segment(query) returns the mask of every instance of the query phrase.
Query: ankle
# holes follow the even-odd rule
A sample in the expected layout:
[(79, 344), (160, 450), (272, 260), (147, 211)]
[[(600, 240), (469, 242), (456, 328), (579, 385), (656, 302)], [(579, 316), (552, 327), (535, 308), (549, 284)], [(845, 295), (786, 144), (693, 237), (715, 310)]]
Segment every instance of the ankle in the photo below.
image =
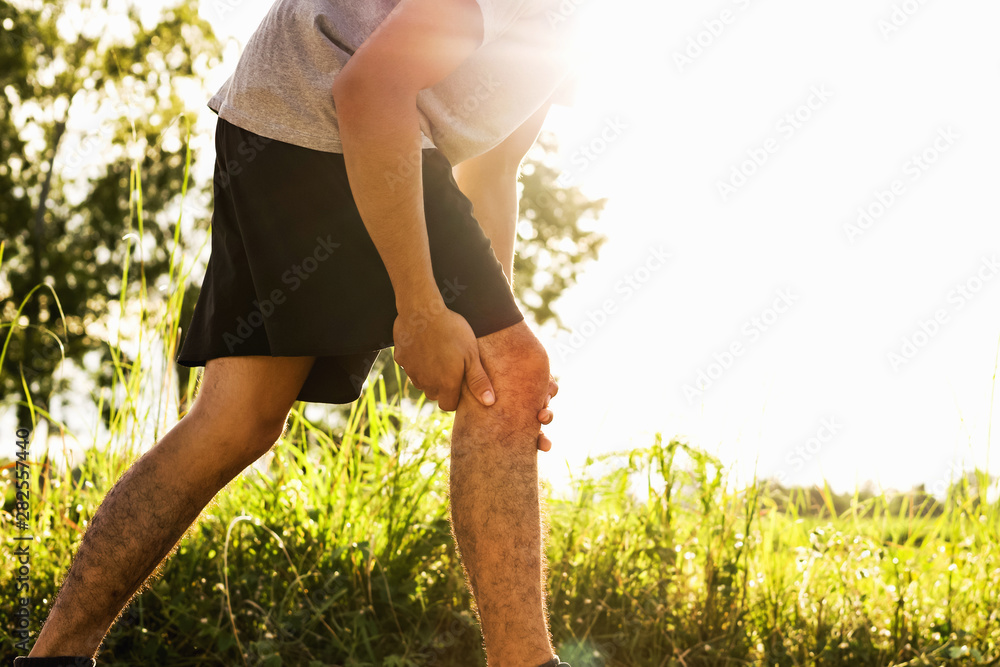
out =
[(54, 660), (50, 667), (62, 667), (63, 663), (58, 660), (66, 660), (65, 664), (74, 666), (79, 665), (86, 667), (90, 666), (103, 639), (103, 635), (97, 638), (95, 646), (94, 640), (86, 638), (81, 634), (75, 633), (71, 635), (64, 634), (60, 635), (53, 618), (53, 614), (48, 618), (27, 657), (29, 661), (23, 663), (25, 667), (49, 667), (49, 663), (33, 661), (38, 660)]
[(554, 653), (551, 649), (545, 650), (536, 650), (523, 646), (517, 646), (516, 650), (498, 651), (492, 651), (487, 645), (487, 665), (520, 665), (530, 667), (553, 667), (559, 664), (558, 658), (553, 662)]
[(570, 667), (567, 663), (561, 661), (558, 656), (553, 656), (553, 658), (547, 662), (538, 667)]

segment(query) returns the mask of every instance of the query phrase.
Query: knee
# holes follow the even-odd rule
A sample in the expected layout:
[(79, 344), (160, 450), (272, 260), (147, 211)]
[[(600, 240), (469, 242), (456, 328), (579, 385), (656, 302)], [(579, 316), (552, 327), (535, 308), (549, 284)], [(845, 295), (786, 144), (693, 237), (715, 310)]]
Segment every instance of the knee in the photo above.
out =
[(281, 436), (285, 428), (288, 411), (263, 410), (258, 406), (250, 406), (235, 404), (220, 406), (198, 405), (197, 400), (188, 417), (194, 420), (198, 425), (200, 433), (218, 443), (221, 451), (238, 458), (247, 465), (266, 453)]
[(505, 367), (502, 374), (501, 382), (513, 373), (516, 378), (515, 386), (511, 388), (515, 395), (532, 404), (533, 414), (544, 405), (550, 378), (550, 367), (548, 355), (543, 345), (531, 332), (527, 330), (526, 335), (519, 340), (509, 359), (504, 362)]
[(497, 409), (498, 416), (508, 419), (516, 415), (528, 420), (537, 427), (537, 413), (545, 405), (550, 377), (549, 359), (545, 348), (523, 322), (518, 325), (479, 339), (481, 359), (496, 391), (497, 402), (487, 410)]

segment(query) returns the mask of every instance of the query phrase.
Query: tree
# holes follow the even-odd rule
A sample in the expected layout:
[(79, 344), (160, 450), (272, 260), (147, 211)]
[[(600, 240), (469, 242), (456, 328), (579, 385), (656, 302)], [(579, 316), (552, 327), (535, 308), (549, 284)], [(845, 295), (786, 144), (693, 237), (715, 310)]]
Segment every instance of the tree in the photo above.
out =
[[(0, 340), (10, 339), (0, 370), (0, 390), (7, 401), (20, 399), (18, 417), (21, 424), (30, 423), (21, 374), (35, 404), (44, 410), (51, 396), (68, 388), (53, 377), (64, 356), (82, 366), (84, 355), (97, 352), (97, 382), (110, 383), (109, 342), (101, 329), (110, 305), (136, 283), (120, 279), (127, 259), (141, 263), (141, 285), (165, 286), (170, 259), (173, 220), (165, 219), (164, 212), (181, 193), (186, 167), (186, 106), (179, 93), (185, 80), (199, 86), (204, 71), (218, 60), (220, 49), (208, 24), (199, 18), (195, 0), (181, 0), (150, 22), (142, 5), (129, 3), (123, 11), (111, 9), (106, 1), (59, 0), (32, 4), (0, 1), (0, 149), (0, 235), (5, 247), (0, 266), (0, 312), (4, 326)], [(140, 198), (138, 188), (137, 173), (142, 175)], [(30, 293), (19, 315), (17, 309)]]
[(588, 261), (595, 260), (606, 238), (598, 232), (586, 229), (585, 225), (596, 221), (606, 203), (606, 199), (590, 200), (576, 186), (562, 187), (557, 184), (559, 174), (548, 160), (558, 150), (552, 134), (543, 134), (521, 168), (520, 182), (523, 186), (519, 206), (519, 240), (514, 262), (514, 292), (523, 309), (540, 325), (553, 320), (559, 325), (563, 324), (551, 306), (565, 289), (576, 283), (580, 272)]

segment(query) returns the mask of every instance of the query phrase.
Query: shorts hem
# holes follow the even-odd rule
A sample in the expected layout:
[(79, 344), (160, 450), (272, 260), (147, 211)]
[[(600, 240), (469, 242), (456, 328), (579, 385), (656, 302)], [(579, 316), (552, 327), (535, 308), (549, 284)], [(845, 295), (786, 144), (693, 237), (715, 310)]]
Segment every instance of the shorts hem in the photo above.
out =
[(341, 348), (335, 351), (303, 352), (284, 350), (265, 352), (259, 352), (241, 353), (237, 351), (207, 351), (203, 353), (186, 351), (175, 358), (175, 362), (186, 367), (203, 366), (209, 360), (218, 358), (255, 356), (276, 357), (336, 357), (360, 354), (382, 350), (392, 346), (391, 344), (378, 346), (364, 345)]
[[(253, 356), (288, 357), (337, 357), (377, 351), (393, 347), (394, 340), (387, 343), (361, 344), (349, 346), (340, 346), (335, 350), (308, 351), (304, 352), (289, 350), (285, 348), (264, 353), (252, 353), (242, 354), (236, 351), (194, 351), (184, 350), (175, 357), (175, 363), (187, 367), (204, 366), (208, 360), (219, 358)], [(482, 333), (473, 331), (478, 339), (515, 325), (525, 320), (523, 313), (518, 312), (516, 316), (505, 319), (501, 319), (482, 328)]]

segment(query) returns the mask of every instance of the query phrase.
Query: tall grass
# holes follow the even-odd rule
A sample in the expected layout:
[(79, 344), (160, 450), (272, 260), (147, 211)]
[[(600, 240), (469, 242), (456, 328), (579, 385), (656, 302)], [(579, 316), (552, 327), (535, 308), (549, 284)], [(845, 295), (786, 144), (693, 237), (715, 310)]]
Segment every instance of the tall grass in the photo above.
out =
[[(984, 473), (959, 481), (943, 508), (884, 495), (854, 501), (839, 511), (826, 487), (818, 511), (803, 492), (784, 496), (762, 481), (734, 489), (721, 462), (687, 443), (657, 437), (648, 447), (592, 459), (563, 494), (548, 489), (548, 601), (555, 644), (560, 655), (577, 667), (596, 665), (674, 667), (756, 665), (803, 666), (975, 665), (1000, 664), (1000, 505), (987, 497), (991, 482)], [(343, 420), (328, 424), (310, 421), (299, 404), (274, 450), (230, 484), (205, 510), (144, 592), (134, 600), (107, 638), (99, 662), (106, 665), (483, 665), (481, 640), (449, 528), (446, 471), (451, 415), (385, 393), (385, 383), (376, 378)], [(108, 489), (176, 416), (177, 402), (172, 373), (157, 372), (177, 347), (181, 288), (189, 278), (179, 252), (174, 255), (168, 301), (149, 305), (143, 280), (123, 268), (122, 312), (136, 312), (138, 338), (109, 343), (116, 380), (99, 400), (109, 428), (76, 438), (88, 446), (73, 467), (56, 466), (51, 451), (32, 451), (32, 579), (35, 628), (46, 613), (88, 522)], [(9, 620), (14, 612), (12, 540), (3, 540), (0, 615)], [(8, 483), (0, 522), (4, 536), (13, 536), (13, 491)], [(0, 640), (2, 661), (14, 657), (13, 640), (7, 633)], [(133, 198), (141, 194), (138, 169), (133, 173)], [(13, 478), (13, 463), (0, 471), (5, 481)], [(194, 390), (193, 375), (185, 379), (188, 397)]]
[[(883, 496), (844, 515), (797, 516), (794, 502), (781, 511), (762, 485), (728, 491), (720, 462), (680, 442), (657, 441), (648, 448), (594, 462), (595, 473), (576, 478), (568, 496), (549, 499), (549, 599), (553, 632), (561, 655), (576, 665), (841, 665), (996, 664), (1000, 627), (997, 582), (1000, 578), (996, 504), (980, 503), (977, 487), (966, 482), (938, 518), (925, 516), (918, 507), (890, 514)], [(228, 486), (205, 511), (149, 588), (132, 605), (106, 641), (101, 664), (254, 665), (482, 665), (479, 637), (447, 522), (446, 470), (449, 418), (439, 412), (407, 408), (381, 393), (384, 383), (375, 382), (339, 429), (320, 428), (293, 410), (288, 431), (270, 455)], [(56, 584), (102, 496), (129, 461), (93, 447), (74, 471), (49, 468), (36, 475), (34, 532), (44, 537), (33, 553), (32, 571), (39, 613), (50, 603)], [(12, 596), (4, 596), (3, 614), (13, 613)], [(5, 568), (0, 585), (10, 591), (10, 570)]]

